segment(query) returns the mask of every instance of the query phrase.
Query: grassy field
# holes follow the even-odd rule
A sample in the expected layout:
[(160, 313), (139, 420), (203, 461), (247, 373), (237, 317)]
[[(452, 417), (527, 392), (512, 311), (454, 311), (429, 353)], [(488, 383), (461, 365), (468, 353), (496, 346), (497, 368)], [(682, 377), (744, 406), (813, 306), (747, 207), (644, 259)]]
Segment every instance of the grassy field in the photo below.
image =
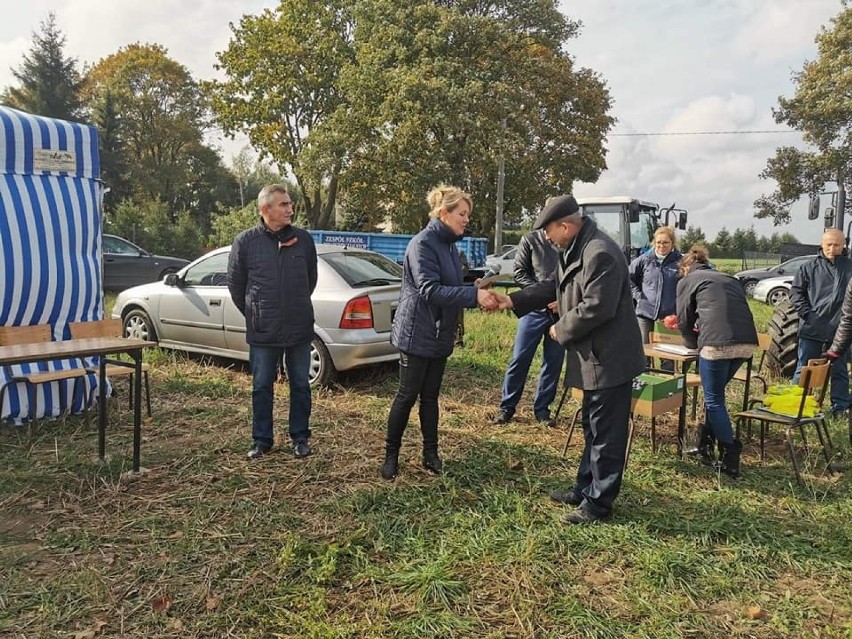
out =
[[(149, 472), (138, 478), (127, 477), (133, 437), (124, 381), (111, 413), (106, 464), (96, 462), (96, 433), (76, 418), (40, 425), (34, 435), (4, 425), (0, 432), (0, 637), (342, 637), (485, 637), (502, 638), (851, 637), (852, 629), (852, 481), (845, 475), (825, 476), (813, 449), (801, 487), (795, 484), (780, 432), (772, 433), (767, 463), (759, 465), (754, 442), (746, 444), (743, 477), (736, 482), (674, 455), (674, 419), (661, 419), (662, 448), (652, 455), (645, 425), (638, 436), (611, 524), (568, 528), (557, 521), (563, 509), (547, 500), (547, 491), (571, 485), (581, 448), (575, 437), (565, 460), (560, 455), (571, 405), (562, 410), (560, 430), (535, 425), (528, 388), (517, 420), (508, 427), (490, 426), (513, 339), (514, 317), (468, 313), (466, 345), (450, 358), (442, 399), (441, 442), (447, 473), (437, 479), (420, 468), (417, 417), (405, 437), (400, 478), (389, 484), (378, 477), (386, 416), (396, 385), (394, 366), (344, 374), (334, 388), (316, 391), (313, 423), (315, 456), (296, 461), (285, 447), (255, 463), (244, 458), (250, 443), (249, 377), (243, 367), (151, 351), (154, 417), (145, 422), (142, 459)], [(839, 464), (850, 456), (845, 422), (830, 425)], [(286, 420), (287, 385), (280, 386), (276, 409), (279, 427)], [(731, 405), (742, 390), (732, 385)]]

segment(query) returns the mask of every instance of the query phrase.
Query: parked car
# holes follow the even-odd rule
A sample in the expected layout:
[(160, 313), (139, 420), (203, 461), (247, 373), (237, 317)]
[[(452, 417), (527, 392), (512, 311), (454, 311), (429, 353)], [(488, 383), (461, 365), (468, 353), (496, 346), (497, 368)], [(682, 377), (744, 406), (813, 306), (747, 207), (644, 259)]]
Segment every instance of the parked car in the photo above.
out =
[[(325, 385), (332, 381), (336, 372), (376, 363), (396, 361), (399, 354), (390, 343), (390, 332), (401, 286), (402, 268), (393, 261), (372, 251), (348, 249), (344, 247), (318, 244), (318, 282), (312, 298), (315, 316), (315, 335), (311, 351), (311, 383)], [(161, 347), (248, 361), (249, 353), (245, 338), (245, 320), (231, 299), (227, 286), (227, 267), (230, 247), (223, 247), (202, 256), (177, 273), (168, 275), (163, 281), (135, 287), (119, 293), (111, 317), (122, 319), (125, 335), (159, 342)]]
[(505, 276), (506, 281), (512, 281), (514, 278), (514, 263), (517, 252), (517, 246), (511, 246), (501, 253), (490, 255), (486, 257), (486, 271), (495, 274), (500, 274)]
[(770, 278), (762, 280), (756, 283), (753, 290), (753, 296), (756, 300), (776, 306), (789, 299), (789, 293), (794, 275), (785, 275), (783, 276)]
[(151, 282), (160, 281), (168, 274), (175, 273), (190, 263), (188, 260), (172, 257), (153, 255), (132, 243), (118, 236), (103, 234), (103, 289), (108, 290), (119, 290)]
[(799, 268), (804, 264), (815, 258), (813, 255), (795, 257), (773, 267), (746, 270), (738, 272), (733, 276), (741, 281), (745, 292), (747, 296), (754, 294), (755, 285), (762, 280), (786, 275), (791, 276), (795, 275)]

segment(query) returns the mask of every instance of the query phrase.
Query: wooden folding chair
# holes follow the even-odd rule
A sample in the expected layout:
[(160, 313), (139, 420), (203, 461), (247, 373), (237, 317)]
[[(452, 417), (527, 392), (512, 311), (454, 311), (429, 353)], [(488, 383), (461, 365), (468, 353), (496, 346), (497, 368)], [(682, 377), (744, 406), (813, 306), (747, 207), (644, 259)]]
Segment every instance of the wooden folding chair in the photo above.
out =
[[(800, 433), (807, 450), (807, 441), (804, 426), (813, 425), (820, 441), (828, 472), (832, 472), (828, 448), (831, 444), (830, 436), (827, 429), (825, 414), (822, 408), (830, 375), (831, 362), (823, 360), (810, 360), (800, 373), (799, 384), (803, 390), (797, 413), (793, 415), (780, 414), (765, 408), (760, 408), (762, 400), (752, 400), (748, 410), (735, 413), (731, 416), (736, 422), (738, 434), (743, 421), (760, 421), (760, 459), (763, 463), (765, 456), (765, 431), (769, 424), (783, 425), (790, 456), (797, 482), (802, 483), (791, 434), (794, 429)], [(808, 396), (814, 397), (819, 409), (814, 416), (808, 417), (803, 414)]]
[[(32, 424), (36, 421), (37, 394), (36, 390), (39, 385), (52, 383), (57, 381), (74, 380), (72, 397), (76, 396), (79, 382), (84, 384), (88, 371), (83, 368), (41, 372), (19, 373), (13, 373), (11, 367), (7, 367), (7, 375), (8, 381), (0, 387), (0, 408), (2, 407), (4, 398), (8, 387), (15, 384), (24, 384), (27, 390), (28, 406), (27, 420)], [(0, 345), (18, 345), (49, 342), (53, 341), (51, 325), (46, 324), (26, 326), (0, 326)], [(84, 398), (83, 408), (84, 418), (88, 424), (88, 406)]]
[[(698, 390), (701, 386), (700, 374), (696, 373), (687, 372), (685, 382), (687, 390), (692, 389), (692, 410), (691, 417), (694, 423), (697, 418), (697, 412)], [(683, 338), (679, 335), (654, 332), (649, 332), (649, 341), (651, 344), (660, 343), (683, 345)]]
[[(104, 337), (121, 337), (123, 333), (123, 325), (121, 319), (103, 319), (105, 320), (86, 321), (71, 323), (69, 326), (72, 338), (77, 339)], [(130, 384), (129, 403), (131, 410), (133, 406), (133, 393), (134, 385), (133, 381), (134, 370), (128, 367), (109, 364), (105, 370), (107, 377), (129, 377)], [(145, 388), (147, 413), (150, 418), (152, 414), (150, 395), (149, 378), (150, 364), (142, 362), (142, 372)], [(88, 370), (92, 372), (98, 372), (97, 368)]]

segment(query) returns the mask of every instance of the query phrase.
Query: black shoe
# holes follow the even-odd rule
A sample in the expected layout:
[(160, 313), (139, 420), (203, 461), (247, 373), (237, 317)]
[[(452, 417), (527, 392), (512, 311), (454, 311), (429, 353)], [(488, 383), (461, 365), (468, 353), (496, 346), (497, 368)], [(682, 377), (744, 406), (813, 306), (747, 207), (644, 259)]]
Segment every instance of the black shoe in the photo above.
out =
[(398, 473), (398, 450), (396, 451), (386, 451), (385, 459), (380, 471), (383, 479), (390, 480), (394, 480)]
[(556, 502), (573, 506), (579, 506), (583, 500), (582, 496), (572, 489), (567, 491), (554, 491), (550, 493), (550, 499)]
[(442, 474), (443, 470), (442, 460), (440, 458), (436, 450), (424, 450), (423, 455), (423, 467), (438, 475)]
[(246, 456), (250, 459), (257, 459), (268, 453), (272, 448), (272, 446), (259, 442), (254, 442), (252, 447)]
[(557, 426), (557, 422), (554, 418), (547, 416), (539, 417), (537, 419), (538, 424), (550, 428), (554, 428)]
[(497, 414), (492, 420), (491, 423), (497, 425), (503, 425), (507, 424), (512, 421), (513, 413), (506, 410), (500, 410)]
[(304, 458), (312, 454), (312, 450), (307, 441), (299, 441), (294, 443), (294, 456), (297, 458)]
[(597, 516), (582, 508), (578, 508), (573, 511), (565, 514), (560, 519), (561, 523), (572, 525), (578, 525), (599, 523), (608, 519), (609, 515), (603, 516)]
[(740, 460), (742, 448), (741, 442), (735, 439), (731, 444), (721, 443), (722, 453), (721, 460), (716, 465), (717, 469), (733, 478), (739, 477), (740, 473)]

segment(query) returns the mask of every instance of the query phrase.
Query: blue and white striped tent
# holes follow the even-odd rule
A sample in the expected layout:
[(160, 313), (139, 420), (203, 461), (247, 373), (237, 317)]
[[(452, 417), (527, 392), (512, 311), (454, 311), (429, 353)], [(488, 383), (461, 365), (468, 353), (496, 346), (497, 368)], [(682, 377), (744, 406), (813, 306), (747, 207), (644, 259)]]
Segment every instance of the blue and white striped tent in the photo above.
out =
[[(28, 114), (0, 105), (0, 327), (50, 323), (55, 341), (70, 337), (68, 324), (75, 321), (101, 319), (103, 315), (101, 260), (101, 189), (97, 130), (93, 127)], [(37, 417), (56, 416), (70, 407), (74, 413), (82, 409), (83, 392), (90, 393), (97, 382), (96, 375), (88, 375), (85, 389), (72, 398), (73, 381), (56, 382), (40, 386), (37, 391), (38, 405), (34, 413)], [(18, 421), (30, 413), (25, 386), (10, 386), (0, 410), (0, 418)], [(39, 365), (38, 370), (51, 371), (90, 365), (94, 360), (58, 360)], [(11, 373), (33, 372), (35, 365), (11, 366)], [(0, 384), (6, 383), (10, 371), (0, 368)]]

